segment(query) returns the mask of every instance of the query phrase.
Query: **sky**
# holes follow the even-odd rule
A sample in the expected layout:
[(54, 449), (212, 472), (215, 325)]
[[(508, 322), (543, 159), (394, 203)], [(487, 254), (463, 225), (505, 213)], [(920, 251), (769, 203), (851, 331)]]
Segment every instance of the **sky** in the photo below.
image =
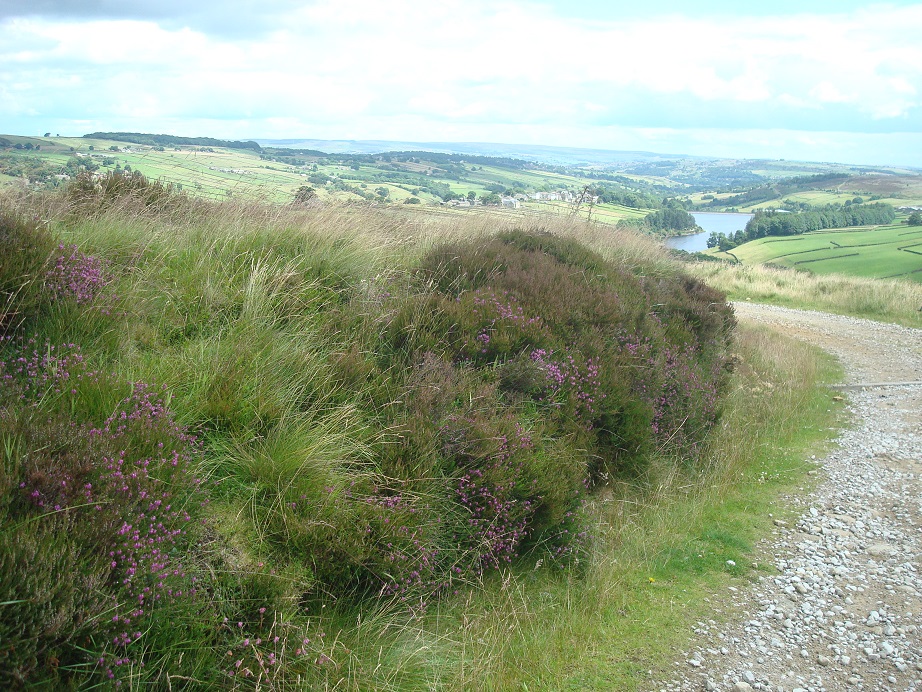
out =
[(197, 0), (0, 0), (0, 133), (81, 135), (93, 131), (129, 131), (238, 139), (359, 139), (443, 142), (492, 142), (642, 151), (734, 158), (765, 158), (922, 167), (922, 2), (773, 0), (757, 4), (723, 0), (622, 2), (618, 0), (311, 0)]

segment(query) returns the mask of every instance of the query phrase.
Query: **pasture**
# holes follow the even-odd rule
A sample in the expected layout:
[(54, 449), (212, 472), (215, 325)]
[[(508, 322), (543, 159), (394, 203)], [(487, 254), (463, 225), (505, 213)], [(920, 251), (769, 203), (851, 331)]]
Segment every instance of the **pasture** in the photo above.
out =
[(872, 278), (904, 278), (922, 283), (922, 227), (895, 224), (887, 226), (824, 230), (796, 236), (762, 238), (739, 246), (728, 252), (710, 252), (715, 256), (738, 260), (744, 264), (769, 264), (802, 270), (817, 274), (843, 274)]
[[(63, 170), (69, 159), (75, 156), (83, 160), (92, 160), (101, 172), (121, 167), (140, 172), (150, 179), (172, 184), (179, 189), (196, 196), (220, 201), (231, 197), (275, 203), (289, 202), (301, 185), (312, 185), (320, 199), (355, 200), (384, 186), (391, 202), (402, 202), (413, 195), (426, 204), (440, 203), (439, 197), (422, 189), (432, 184), (447, 185), (452, 192), (464, 196), (473, 191), (479, 197), (490, 193), (489, 186), (500, 185), (525, 191), (570, 189), (575, 191), (592, 182), (579, 176), (540, 170), (526, 170), (498, 165), (481, 165), (459, 164), (454, 174), (448, 174), (434, 162), (381, 162), (346, 165), (341, 161), (318, 156), (302, 156), (300, 165), (267, 159), (249, 150), (195, 146), (159, 147), (115, 141), (77, 137), (28, 138), (9, 136), (10, 141), (42, 147), (38, 150), (14, 151), (18, 155), (36, 157)], [(315, 174), (326, 176), (328, 184), (311, 183), (309, 177)], [(5, 186), (18, 185), (17, 179), (6, 176), (0, 183)]]
[[(472, 193), (480, 199), (500, 187), (521, 192), (570, 190), (575, 193), (594, 182), (579, 175), (538, 169), (525, 169), (499, 164), (485, 165), (463, 162), (450, 165), (425, 160), (391, 161), (386, 158), (379, 161), (330, 159), (322, 156), (301, 155), (293, 162), (285, 162), (259, 155), (250, 150), (185, 145), (161, 147), (91, 138), (13, 138), (18, 142), (41, 146), (41, 150), (15, 151), (16, 155), (39, 157), (47, 164), (64, 172), (69, 160), (92, 161), (100, 173), (118, 168), (140, 172), (150, 180), (159, 180), (193, 196), (219, 201), (231, 199), (283, 204), (291, 201), (300, 186), (313, 186), (318, 200), (336, 202), (379, 200), (378, 190), (384, 188), (387, 202), (401, 204), (413, 196), (430, 208), (443, 202), (436, 189), (447, 190), (462, 197)], [(527, 201), (517, 210), (498, 207), (482, 207), (444, 210), (448, 214), (467, 214), (500, 215), (505, 218), (590, 217), (590, 207), (584, 204), (577, 212), (573, 204), (560, 201), (539, 202)], [(623, 219), (643, 219), (651, 211), (614, 204), (599, 204), (591, 208), (591, 219), (600, 223), (614, 225)], [(20, 178), (5, 176), (0, 179), (0, 187), (12, 187), (23, 184)]]

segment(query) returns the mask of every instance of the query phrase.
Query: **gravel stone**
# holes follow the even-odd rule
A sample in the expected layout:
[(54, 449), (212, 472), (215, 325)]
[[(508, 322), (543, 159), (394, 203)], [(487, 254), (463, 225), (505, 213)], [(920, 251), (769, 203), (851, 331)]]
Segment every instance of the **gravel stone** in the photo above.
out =
[[(839, 432), (836, 448), (820, 459), (804, 460), (816, 466), (815, 485), (779, 503), (793, 509), (798, 518), (773, 519), (773, 533), (758, 545), (753, 559), (771, 570), (751, 573), (754, 581), (738, 584), (710, 599), (715, 616), (691, 633), (685, 658), (701, 661), (701, 668), (692, 674), (686, 665), (672, 672), (668, 690), (701, 690), (703, 670), (716, 689), (830, 692), (845, 690), (922, 691), (922, 577), (922, 330), (821, 313), (737, 302), (737, 318), (765, 323), (836, 354), (846, 371), (848, 428)], [(695, 651), (721, 653), (704, 661)]]

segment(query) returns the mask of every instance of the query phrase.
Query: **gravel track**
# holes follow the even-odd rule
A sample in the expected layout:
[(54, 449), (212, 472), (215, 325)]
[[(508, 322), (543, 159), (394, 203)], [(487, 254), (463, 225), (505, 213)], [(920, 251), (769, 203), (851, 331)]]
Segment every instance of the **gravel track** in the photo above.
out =
[(776, 518), (774, 533), (758, 546), (759, 559), (770, 562), (778, 573), (773, 576), (760, 576), (755, 584), (718, 596), (714, 610), (724, 624), (709, 620), (697, 623), (688, 650), (678, 655), (670, 679), (650, 689), (675, 690), (770, 690), (774, 692), (812, 692), (845, 690), (922, 691), (922, 331), (837, 315), (738, 302), (735, 307), (739, 319), (769, 325), (790, 336), (816, 344), (838, 357), (845, 369), (851, 428), (840, 433), (837, 449), (818, 462), (820, 481), (812, 492), (789, 499), (801, 513), (799, 519), (788, 523)]

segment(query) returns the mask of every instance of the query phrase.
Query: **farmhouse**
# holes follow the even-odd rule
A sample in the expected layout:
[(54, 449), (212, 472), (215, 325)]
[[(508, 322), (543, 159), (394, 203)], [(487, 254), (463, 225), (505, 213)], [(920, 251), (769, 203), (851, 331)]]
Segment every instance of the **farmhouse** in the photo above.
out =
[(567, 190), (553, 191), (555, 192), (541, 191), (533, 193), (529, 196), (532, 200), (539, 201), (558, 201), (573, 202), (576, 200), (576, 196), (571, 192)]
[(210, 166), (209, 170), (217, 171), (217, 172), (233, 174), (238, 175), (253, 175), (253, 172), (248, 170), (242, 169), (238, 169), (218, 167)]

